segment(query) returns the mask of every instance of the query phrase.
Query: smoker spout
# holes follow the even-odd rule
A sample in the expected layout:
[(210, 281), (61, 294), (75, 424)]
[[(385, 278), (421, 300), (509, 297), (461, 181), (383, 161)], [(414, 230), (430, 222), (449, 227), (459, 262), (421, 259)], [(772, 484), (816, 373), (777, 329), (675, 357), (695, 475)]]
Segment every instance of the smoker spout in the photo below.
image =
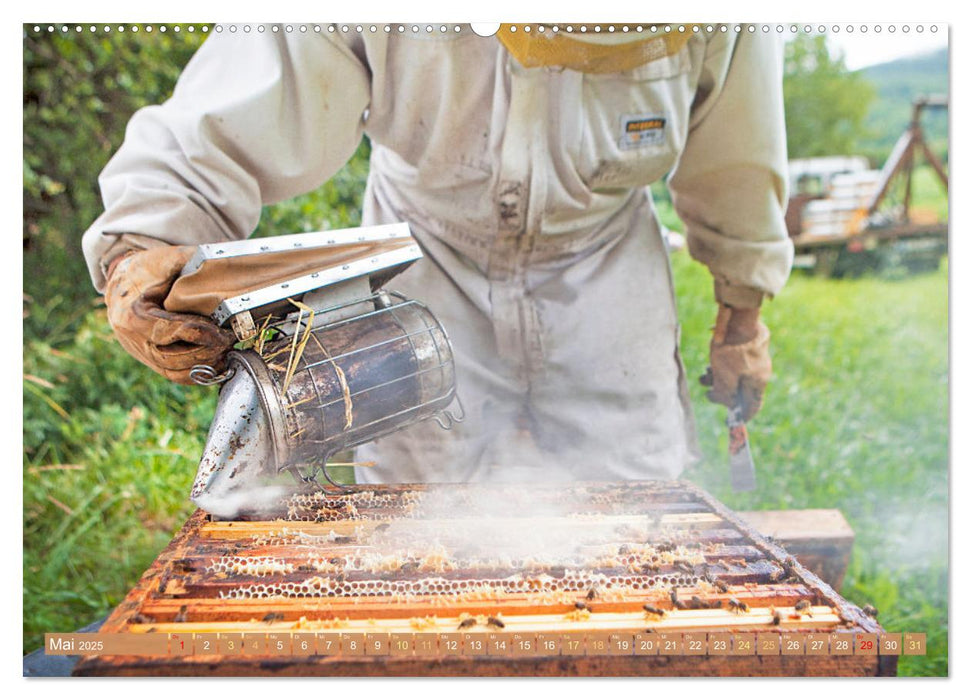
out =
[(191, 493), (192, 500), (200, 507), (214, 515), (225, 518), (235, 517), (241, 513), (257, 511), (286, 494), (287, 489), (280, 484), (274, 485), (277, 473), (268, 422), (262, 407), (257, 386), (249, 372), (237, 371), (222, 388), (203, 454)]

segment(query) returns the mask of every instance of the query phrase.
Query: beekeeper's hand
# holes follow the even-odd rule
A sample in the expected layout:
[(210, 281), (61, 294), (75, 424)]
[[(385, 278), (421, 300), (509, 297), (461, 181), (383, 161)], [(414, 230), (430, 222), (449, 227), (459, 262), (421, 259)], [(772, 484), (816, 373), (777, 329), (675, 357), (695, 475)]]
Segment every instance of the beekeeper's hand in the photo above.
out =
[(221, 372), (226, 352), (234, 345), (235, 337), (230, 331), (218, 328), (210, 319), (198, 315), (168, 312), (163, 307), (164, 301), (179, 274), (196, 249), (190, 246), (164, 246), (127, 254), (112, 262), (108, 269), (105, 296), (109, 320), (118, 340), (128, 353), (155, 371), (173, 381), (183, 384), (192, 384), (188, 373), (194, 365), (206, 364)]
[(732, 408), (741, 405), (741, 419), (748, 422), (762, 407), (764, 391), (773, 371), (769, 351), (769, 330), (759, 318), (759, 309), (734, 309), (720, 303), (710, 347), (710, 365), (707, 372), (700, 380), (703, 385), (711, 387), (707, 395), (709, 400)]

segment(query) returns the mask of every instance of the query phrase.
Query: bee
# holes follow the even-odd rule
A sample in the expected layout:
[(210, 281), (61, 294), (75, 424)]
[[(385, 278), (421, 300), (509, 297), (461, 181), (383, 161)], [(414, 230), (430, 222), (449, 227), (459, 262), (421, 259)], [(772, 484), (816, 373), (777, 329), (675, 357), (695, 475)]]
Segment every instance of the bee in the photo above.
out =
[(683, 601), (678, 598), (677, 590), (676, 586), (670, 590), (670, 597), (673, 605), (676, 609), (680, 610), (684, 610), (689, 609), (687, 604)]
[(487, 625), (495, 627), (501, 629), (505, 628), (505, 625), (503, 621), (497, 617), (490, 616), (487, 620)]
[(805, 599), (801, 599), (795, 604), (794, 609), (797, 613), (806, 614), (812, 617), (811, 610), (811, 602)]
[(379, 524), (374, 528), (373, 532), (377, 533), (378, 532), (387, 531), (390, 527), (390, 523), (384, 522)]
[(868, 616), (874, 618), (878, 617), (879, 611), (873, 605), (867, 604), (862, 608), (862, 612)]
[(343, 536), (336, 536), (333, 540), (334, 544), (349, 544), (353, 542), (353, 537), (349, 536), (341, 535)]
[(725, 582), (720, 579), (715, 578), (713, 584), (716, 589), (722, 593), (727, 593), (729, 590), (729, 586)]
[(172, 621), (178, 623), (183, 623), (188, 621), (188, 606), (183, 604), (180, 608), (178, 613), (174, 617)]
[(707, 607), (704, 602), (701, 598), (695, 595), (690, 599), (690, 603), (689, 607), (692, 609), (701, 609)]
[(694, 568), (684, 562), (679, 561), (675, 565), (677, 569), (690, 575), (694, 575)]
[(139, 613), (135, 613), (129, 620), (130, 623), (135, 624), (151, 624), (157, 622), (153, 617)]
[(190, 572), (195, 571), (195, 567), (191, 560), (187, 558), (183, 558), (174, 560), (172, 563), (173, 568), (181, 572), (186, 573)]
[(776, 626), (781, 625), (781, 614), (774, 608), (771, 609), (772, 617), (772, 624)]
[(268, 612), (262, 619), (263, 622), (270, 623), (276, 622), (284, 619), (283, 613), (277, 612)]
[(744, 612), (748, 612), (749, 609), (747, 604), (733, 597), (729, 599), (728, 604), (729, 609), (734, 612), (739, 613)]
[(416, 561), (411, 560), (403, 563), (399, 568), (399, 572), (409, 572), (417, 570), (419, 563)]
[(563, 578), (566, 574), (566, 570), (564, 566), (554, 566), (549, 569), (549, 575), (558, 578)]
[(665, 610), (654, 606), (650, 604), (644, 604), (642, 607), (647, 613), (661, 617), (663, 617), (667, 614)]
[(577, 610), (589, 610), (589, 608), (587, 604), (583, 601), (576, 601), (574, 605)]
[(792, 557), (787, 557), (782, 563), (784, 575), (784, 582), (791, 583), (799, 582), (799, 578), (795, 569), (796, 563)]
[(720, 609), (722, 605), (721, 600), (713, 600), (708, 602), (706, 606), (710, 609)]
[(344, 563), (344, 559), (340, 557), (333, 557), (328, 560), (328, 564), (335, 565), (339, 565)]
[(626, 555), (630, 553), (630, 549), (629, 545), (625, 544), (619, 547), (618, 552), (619, 555)]
[(301, 564), (295, 569), (299, 572), (314, 572), (316, 569), (312, 565), (306, 564)]
[(586, 595), (586, 600), (594, 600), (599, 594), (599, 590), (597, 586), (592, 586)]
[(649, 574), (656, 573), (660, 571), (660, 567), (653, 563), (646, 563), (641, 566), (642, 573)]
[(670, 542), (663, 542), (656, 545), (655, 548), (658, 552), (669, 552), (675, 550), (675, 545)]
[(769, 574), (768, 579), (770, 583), (777, 583), (783, 579), (786, 575), (784, 570), (778, 569)]
[(476, 623), (476, 618), (470, 617), (461, 621), (458, 626), (458, 629), (467, 629), (473, 627)]

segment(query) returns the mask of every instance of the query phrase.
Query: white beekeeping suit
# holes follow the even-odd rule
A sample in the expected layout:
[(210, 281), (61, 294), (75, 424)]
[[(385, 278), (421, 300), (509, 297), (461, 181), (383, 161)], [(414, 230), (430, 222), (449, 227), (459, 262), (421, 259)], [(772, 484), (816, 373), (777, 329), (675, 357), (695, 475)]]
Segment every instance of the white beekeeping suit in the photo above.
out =
[(668, 258), (647, 186), (673, 170), (670, 184), (692, 254), (712, 270), (717, 300), (738, 307), (757, 307), (764, 295), (774, 295), (787, 280), (792, 254), (783, 221), (786, 182), (780, 40), (759, 34), (702, 31), (662, 48), (646, 62), (617, 72), (584, 72), (560, 66), (525, 67), (494, 37), (478, 37), (465, 27), (459, 32), (214, 34), (191, 60), (168, 103), (139, 111), (130, 122), (124, 144), (100, 177), (106, 210), (84, 236), (84, 249), (96, 287), (102, 288), (107, 264), (132, 248), (221, 241), (249, 236), (263, 206), (319, 187), (346, 162), (366, 132), (373, 146), (363, 210), (364, 225), (407, 221), (426, 256), (389, 286), (428, 304), (452, 336), (466, 421), (448, 433), (429, 421), (359, 449), (379, 465), (358, 474), (359, 480), (428, 481), (579, 478), (606, 479), (677, 477), (695, 448)]

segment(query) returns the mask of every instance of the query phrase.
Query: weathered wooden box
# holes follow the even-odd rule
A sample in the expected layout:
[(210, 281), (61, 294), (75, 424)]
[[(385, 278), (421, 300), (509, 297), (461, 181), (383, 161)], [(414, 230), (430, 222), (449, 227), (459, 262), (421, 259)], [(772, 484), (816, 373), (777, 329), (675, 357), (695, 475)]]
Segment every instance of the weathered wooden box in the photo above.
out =
[[(703, 491), (684, 482), (482, 485), (404, 485), (358, 488), (345, 495), (326, 492), (302, 495), (244, 519), (219, 522), (198, 511), (104, 624), (101, 633), (204, 635), (217, 643), (189, 656), (102, 656), (83, 659), (75, 672), (81, 675), (842, 675), (893, 675), (895, 657), (853, 654), (736, 654), (730, 639), (783, 641), (805, 634), (828, 641), (832, 633), (880, 634), (879, 625)], [(289, 640), (343, 636), (345, 649), (336, 653), (302, 653)], [(260, 641), (260, 653), (229, 654), (219, 643), (242, 633)], [(642, 652), (643, 640), (679, 639), (678, 653)], [(287, 639), (286, 653), (273, 653), (267, 640)], [(351, 639), (363, 640), (368, 652), (351, 653)], [(564, 640), (581, 640), (580, 653), (573, 654)], [(699, 639), (703, 654), (687, 654)], [(489, 648), (471, 653), (476, 640)], [(714, 642), (729, 638), (727, 651)]]

